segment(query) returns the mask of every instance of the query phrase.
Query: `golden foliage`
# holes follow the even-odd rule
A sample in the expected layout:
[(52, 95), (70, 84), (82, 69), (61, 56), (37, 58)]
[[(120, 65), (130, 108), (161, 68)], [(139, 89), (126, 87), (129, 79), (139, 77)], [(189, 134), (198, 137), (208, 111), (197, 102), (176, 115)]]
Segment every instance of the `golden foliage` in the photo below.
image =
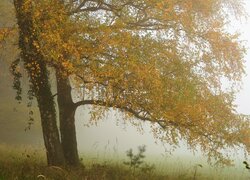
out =
[[(84, 100), (77, 105), (92, 104), (107, 107), (117, 108), (134, 117), (157, 124), (152, 127), (156, 137), (177, 145), (180, 139), (184, 139), (194, 149), (199, 146), (210, 157), (215, 157), (224, 162), (221, 150), (243, 144), (248, 148), (249, 144), (245, 137), (249, 134), (249, 123), (238, 116), (233, 103), (234, 94), (244, 72), (244, 48), (238, 40), (238, 34), (228, 34), (224, 28), (230, 11), (235, 7), (240, 7), (240, 2), (236, 3), (232, 1), (210, 0), (206, 1), (200, 0), (148, 0), (134, 1), (126, 0), (120, 1), (116, 0), (108, 1), (68, 1), (63, 4), (57, 0), (46, 0), (35, 2), (27, 0), (23, 10), (31, 14), (35, 34), (37, 38), (32, 43), (46, 59), (46, 63), (62, 73), (62, 75), (75, 77), (75, 86), (83, 87), (85, 93)], [(222, 87), (222, 79), (229, 80), (232, 90), (226, 92)], [(93, 117), (103, 116), (98, 107)], [(35, 67), (34, 74), (39, 70)]]

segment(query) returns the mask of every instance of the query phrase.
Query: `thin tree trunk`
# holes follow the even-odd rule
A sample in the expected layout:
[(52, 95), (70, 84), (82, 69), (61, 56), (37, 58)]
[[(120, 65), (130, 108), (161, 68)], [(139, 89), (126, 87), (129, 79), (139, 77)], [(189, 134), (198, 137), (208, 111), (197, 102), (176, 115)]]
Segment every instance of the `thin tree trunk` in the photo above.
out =
[(56, 73), (57, 83), (57, 95), (59, 114), (60, 129), (62, 146), (65, 158), (67, 164), (71, 166), (77, 166), (80, 164), (79, 159), (77, 147), (76, 131), (75, 126), (75, 105), (73, 101), (72, 102), (71, 92), (71, 88), (69, 80), (69, 78), (67, 77), (62, 76), (59, 72)]
[(23, 7), (27, 5), (26, 0), (14, 0), (14, 3), (16, 11), (16, 15), (19, 28), (19, 46), (21, 50), (21, 58), (28, 73), (34, 95), (37, 99), (38, 105), (40, 112), (41, 122), (43, 134), (44, 142), (46, 150), (48, 165), (64, 166), (65, 160), (63, 153), (62, 147), (60, 141), (59, 134), (56, 122), (56, 111), (54, 102), (48, 77), (48, 73), (44, 59), (44, 58), (34, 45), (34, 43), (37, 39), (34, 30), (32, 20), (32, 14), (29, 10), (30, 7)]

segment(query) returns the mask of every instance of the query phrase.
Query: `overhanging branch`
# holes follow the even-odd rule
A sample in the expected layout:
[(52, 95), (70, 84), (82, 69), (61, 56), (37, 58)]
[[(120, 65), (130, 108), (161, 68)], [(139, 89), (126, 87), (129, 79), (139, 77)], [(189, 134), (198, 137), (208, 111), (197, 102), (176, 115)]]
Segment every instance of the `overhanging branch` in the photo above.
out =
[(194, 129), (192, 130), (204, 137), (211, 143), (216, 144), (220, 143), (218, 140), (214, 139), (212, 134), (208, 134), (199, 129), (195, 128), (197, 127), (196, 125), (192, 124), (184, 124), (176, 122), (169, 120), (159, 120), (144, 116), (140, 115), (140, 111), (138, 112), (128, 107), (125, 107), (120, 105), (104, 102), (106, 101), (100, 100), (84, 100), (76, 103), (75, 104), (75, 108), (82, 105), (94, 105), (106, 107), (116, 108), (127, 112), (132, 114), (135, 117), (143, 121), (147, 121), (153, 123), (157, 123), (161, 128), (165, 130), (168, 126), (172, 126), (179, 129), (182, 128), (192, 129), (190, 128), (192, 127), (196, 129)]
[(125, 107), (120, 105), (104, 102), (106, 101), (98, 100), (82, 100), (84, 101), (80, 101), (76, 103), (75, 104), (75, 108), (82, 105), (94, 105), (108, 107), (116, 108), (130, 113), (135, 117), (139, 119), (144, 121), (148, 121), (154, 123), (158, 123), (162, 128), (166, 128), (169, 125), (174, 126), (178, 126), (178, 124), (173, 121), (157, 120), (155, 118), (155, 120), (149, 117), (144, 116), (140, 115), (140, 112), (138, 112), (128, 107)]

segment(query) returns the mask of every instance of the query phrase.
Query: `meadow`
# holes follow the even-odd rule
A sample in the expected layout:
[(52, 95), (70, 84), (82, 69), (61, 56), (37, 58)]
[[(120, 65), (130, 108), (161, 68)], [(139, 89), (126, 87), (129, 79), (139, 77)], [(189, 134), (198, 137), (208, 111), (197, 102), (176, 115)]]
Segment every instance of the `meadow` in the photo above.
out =
[(129, 156), (127, 152), (127, 158), (113, 158), (109, 156), (96, 158), (92, 155), (81, 155), (81, 161), (85, 164), (78, 168), (72, 168), (68, 167), (62, 168), (54, 166), (47, 167), (46, 162), (46, 157), (43, 149), (30, 146), (12, 146), (4, 144), (0, 144), (0, 180), (31, 180), (35, 179), (58, 180), (115, 180), (131, 180), (152, 180), (157, 179), (162, 180), (173, 179), (188, 179), (192, 180), (197, 179), (226, 179), (224, 180), (233, 179), (250, 179), (250, 172), (244, 168), (243, 164), (239, 164), (238, 166), (226, 167), (211, 167), (202, 162), (202, 164), (185, 164), (185, 158), (183, 162), (179, 161), (175, 161), (170, 157), (168, 162), (167, 160), (162, 161), (148, 157), (144, 158), (144, 157), (135, 160), (139, 154), (136, 150)]

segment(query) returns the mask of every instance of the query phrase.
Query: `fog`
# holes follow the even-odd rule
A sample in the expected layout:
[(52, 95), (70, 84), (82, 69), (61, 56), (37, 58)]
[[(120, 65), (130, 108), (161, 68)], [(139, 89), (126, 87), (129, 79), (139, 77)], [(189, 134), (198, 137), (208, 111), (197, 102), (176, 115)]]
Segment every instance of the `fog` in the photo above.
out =
[[(175, 162), (184, 157), (188, 159), (188, 162), (192, 162), (196, 163), (205, 160), (198, 150), (195, 154), (186, 147), (185, 142), (181, 142), (179, 147), (176, 147), (175, 151), (172, 151), (173, 147), (156, 140), (151, 132), (149, 123), (142, 123), (142, 127), (143, 131), (138, 130), (138, 126), (134, 126), (129, 122), (124, 121), (121, 113), (111, 110), (110, 111), (105, 118), (96, 123), (89, 123), (90, 119), (90, 115), (89, 113), (90, 107), (81, 107), (77, 109), (76, 118), (77, 138), (79, 151), (82, 156), (100, 157), (105, 158), (105, 157), (124, 158), (126, 150), (130, 148), (136, 149), (139, 145), (146, 145), (147, 149), (147, 155), (155, 159), (162, 160), (165, 158), (175, 159)], [(42, 134), (38, 115), (36, 115), (34, 124), (32, 125), (30, 130), (23, 130), (27, 127), (28, 109), (25, 102), (18, 104), (14, 99), (14, 92), (11, 88), (11, 80), (1, 81), (5, 77), (1, 77), (0, 87), (4, 84), (4, 88), (0, 88), (1, 91), (0, 98), (1, 103), (0, 112), (0, 142), (10, 144), (32, 144), (38, 146), (43, 146)], [(237, 112), (245, 114), (250, 114), (250, 43), (250, 25), (249, 21), (243, 18), (240, 23), (239, 20), (233, 20), (231, 24), (234, 26), (230, 27), (230, 31), (239, 30), (242, 34), (241, 39), (246, 41), (244, 42), (248, 50), (248, 52), (245, 58), (246, 62), (246, 71), (247, 75), (243, 78), (242, 89), (238, 94), (235, 102), (237, 106)], [(245, 0), (246, 5), (246, 9), (250, 15), (250, 0)], [(241, 160), (244, 154), (240, 151), (237, 160)], [(136, 123), (139, 120), (135, 120)]]
[[(135, 126), (133, 126), (128, 122), (124, 124), (121, 114), (111, 111), (107, 117), (96, 124), (89, 127), (84, 126), (89, 122), (90, 117), (88, 114), (88, 108), (79, 108), (76, 114), (77, 135), (78, 141), (79, 150), (83, 152), (90, 152), (98, 154), (102, 151), (109, 151), (109, 153), (112, 153), (112, 148), (114, 147), (118, 148), (119, 152), (123, 153), (129, 148), (135, 148), (139, 145), (145, 144), (147, 146), (147, 150), (149, 154), (160, 157), (164, 155), (169, 157), (170, 153), (169, 152), (172, 148), (171, 146), (162, 143), (156, 140), (153, 136), (150, 130), (150, 123), (143, 123), (143, 132), (139, 132)], [(243, 43), (247, 49), (247, 53), (245, 57), (246, 75), (243, 79), (242, 86), (238, 94), (237, 94), (235, 103), (237, 106), (237, 112), (248, 115), (250, 114), (250, 44), (250, 27), (249, 18), (248, 18), (233, 19), (228, 26), (228, 30), (232, 32), (240, 32), (241, 34), (240, 39), (245, 42)], [(174, 157), (179, 157), (184, 156), (194, 160), (195, 158), (198, 162), (202, 157), (198, 150), (194, 155), (191, 150), (190, 152), (184, 142), (182, 142), (180, 146), (172, 153)], [(246, 10), (249, 15), (250, 13), (250, 0), (245, 0)], [(243, 153), (239, 151), (239, 158), (243, 158)]]

